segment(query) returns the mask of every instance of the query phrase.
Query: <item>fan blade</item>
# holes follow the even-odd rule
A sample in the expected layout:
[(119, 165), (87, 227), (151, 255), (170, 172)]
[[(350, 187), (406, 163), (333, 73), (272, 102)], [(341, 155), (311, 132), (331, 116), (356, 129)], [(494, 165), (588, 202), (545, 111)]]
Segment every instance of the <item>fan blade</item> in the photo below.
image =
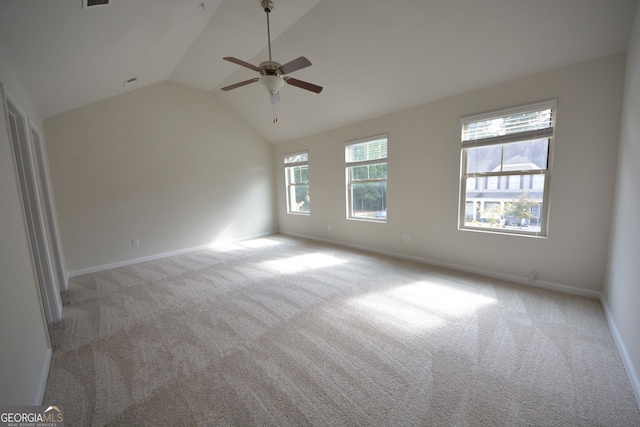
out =
[(281, 74), (288, 74), (298, 70), (312, 65), (310, 61), (302, 56), (300, 57), (280, 66), (279, 70), (280, 70)]
[(227, 91), (246, 85), (256, 82), (260, 79), (258, 78), (254, 78), (249, 80), (244, 81), (234, 84), (221, 88), (222, 91)]
[(304, 89), (311, 91), (315, 93), (319, 93), (324, 89), (320, 86), (303, 81), (288, 77), (286, 77), (285, 80), (288, 84)]
[(236, 64), (240, 65), (258, 72), (261, 72), (262, 70), (261, 68), (254, 66), (254, 65), (236, 58), (232, 57), (224, 57), (223, 59)]

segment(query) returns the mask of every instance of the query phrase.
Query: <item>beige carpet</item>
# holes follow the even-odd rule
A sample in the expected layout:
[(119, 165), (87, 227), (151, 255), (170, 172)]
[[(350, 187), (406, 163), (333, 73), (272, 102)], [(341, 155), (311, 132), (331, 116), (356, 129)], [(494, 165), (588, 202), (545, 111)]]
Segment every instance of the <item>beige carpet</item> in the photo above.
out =
[(640, 426), (640, 414), (622, 364), (598, 301), (426, 266), (421, 264), (279, 235), (73, 278), (64, 298), (64, 320), (50, 329), (54, 355), (43, 405), (63, 405), (66, 426), (107, 425), (161, 425), (386, 426), (390, 425), (461, 426), (553, 426)]

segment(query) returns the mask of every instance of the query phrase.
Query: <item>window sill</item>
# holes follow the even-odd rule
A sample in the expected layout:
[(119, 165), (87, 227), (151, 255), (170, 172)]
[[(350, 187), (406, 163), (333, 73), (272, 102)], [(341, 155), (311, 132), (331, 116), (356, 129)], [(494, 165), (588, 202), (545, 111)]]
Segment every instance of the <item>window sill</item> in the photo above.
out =
[(347, 217), (347, 220), (352, 221), (364, 222), (377, 223), (386, 224), (388, 220), (384, 219), (365, 218), (353, 217)]
[(544, 239), (548, 238), (545, 232), (539, 231), (541, 232), (519, 230), (498, 228), (484, 227), (479, 227), (459, 226), (458, 229), (459, 231), (470, 232), (485, 233), (486, 234), (503, 235), (521, 237), (540, 238)]

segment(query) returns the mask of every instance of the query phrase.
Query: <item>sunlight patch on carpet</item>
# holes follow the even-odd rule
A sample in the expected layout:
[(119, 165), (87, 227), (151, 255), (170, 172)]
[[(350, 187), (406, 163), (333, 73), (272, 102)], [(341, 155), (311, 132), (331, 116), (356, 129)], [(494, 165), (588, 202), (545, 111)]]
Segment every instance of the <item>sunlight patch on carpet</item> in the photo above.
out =
[(264, 261), (260, 265), (273, 270), (281, 274), (292, 274), (314, 269), (329, 267), (346, 263), (347, 261), (339, 258), (321, 253), (312, 253), (308, 254), (274, 260)]
[(245, 241), (240, 243), (241, 246), (244, 246), (250, 248), (259, 248), (272, 246), (281, 244), (281, 242), (272, 239), (266, 238), (258, 238), (260, 239), (256, 239)]
[(362, 314), (379, 322), (385, 322), (406, 332), (419, 333), (443, 326), (447, 321), (473, 314), (480, 308), (497, 302), (496, 299), (471, 292), (429, 282), (421, 281), (414, 283), (400, 286), (359, 296), (346, 301), (347, 305), (357, 310)]

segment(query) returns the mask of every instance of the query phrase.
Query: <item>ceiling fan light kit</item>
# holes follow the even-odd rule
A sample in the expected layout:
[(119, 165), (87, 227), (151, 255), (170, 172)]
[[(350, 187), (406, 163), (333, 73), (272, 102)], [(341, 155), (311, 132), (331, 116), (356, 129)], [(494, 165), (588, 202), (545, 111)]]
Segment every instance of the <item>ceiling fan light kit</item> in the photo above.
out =
[(273, 75), (264, 75), (259, 78), (259, 82), (266, 88), (269, 93), (276, 93), (284, 85), (284, 81), (281, 77)]
[(267, 28), (268, 42), (269, 60), (261, 63), (257, 67), (249, 63), (233, 57), (224, 57), (223, 59), (250, 69), (259, 73), (261, 77), (251, 79), (237, 83), (221, 88), (224, 92), (259, 81), (269, 93), (271, 102), (273, 105), (273, 124), (278, 123), (275, 104), (279, 102), (279, 97), (278, 92), (285, 83), (297, 87), (316, 93), (320, 93), (323, 88), (317, 85), (289, 77), (288, 74), (298, 70), (312, 65), (308, 59), (302, 56), (295, 59), (283, 65), (272, 60), (271, 51), (270, 29), (269, 16), (274, 7), (273, 2), (268, 0), (262, 0), (261, 5), (267, 16)]

